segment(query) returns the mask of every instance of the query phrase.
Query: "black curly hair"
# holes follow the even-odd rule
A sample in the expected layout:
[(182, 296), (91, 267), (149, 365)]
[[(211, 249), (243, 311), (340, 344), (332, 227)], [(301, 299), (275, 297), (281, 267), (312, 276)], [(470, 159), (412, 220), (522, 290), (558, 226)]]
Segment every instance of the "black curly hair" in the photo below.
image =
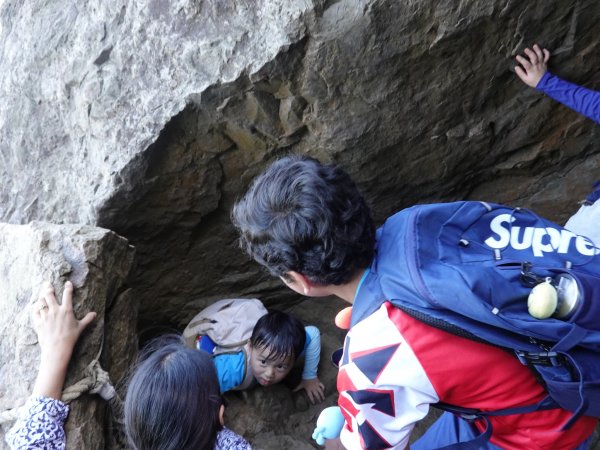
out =
[(369, 208), (350, 176), (340, 168), (332, 165), (325, 165), (312, 158), (300, 156), (289, 156), (276, 161), (254, 180), (245, 196), (235, 204), (232, 213), (232, 220), (240, 234), (240, 245), (250, 256), (276, 276), (288, 279), (287, 272), (295, 271), (307, 277), (311, 282), (322, 285), (340, 285), (350, 281), (358, 270), (369, 266), (374, 255), (375, 237), (375, 228)]

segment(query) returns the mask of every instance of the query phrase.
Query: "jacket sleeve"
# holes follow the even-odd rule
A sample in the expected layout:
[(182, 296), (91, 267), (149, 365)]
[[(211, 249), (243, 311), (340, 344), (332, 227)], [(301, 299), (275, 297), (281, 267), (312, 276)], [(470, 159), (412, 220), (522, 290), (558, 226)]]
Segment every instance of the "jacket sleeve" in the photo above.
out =
[(314, 326), (305, 326), (306, 336), (306, 343), (304, 352), (305, 356), (304, 368), (303, 369), (302, 379), (308, 380), (317, 378), (318, 367), (320, 359), (321, 344), (320, 341), (320, 331)]
[(581, 114), (593, 120), (597, 123), (600, 123), (600, 92), (591, 90), (566, 81), (548, 72), (546, 72), (536, 87), (536, 89), (544, 93), (553, 99), (559, 102)]
[(24, 413), (22, 415), (8, 432), (5, 439), (11, 449), (20, 450), (46, 449), (57, 450), (64, 450), (66, 445), (66, 436), (64, 430), (64, 423), (68, 415), (69, 409), (68, 405), (59, 400), (42, 396), (30, 398), (23, 409)]
[[(396, 385), (380, 385), (375, 388), (352, 391), (342, 393), (339, 398), (339, 403), (346, 420), (340, 436), (341, 442), (347, 450), (375, 450), (384, 448), (398, 450), (404, 449), (408, 446), (410, 437), (416, 423), (423, 419), (428, 414), (430, 398), (421, 403), (424, 394)], [(399, 409), (396, 405), (401, 405)]]
[(439, 398), (419, 359), (400, 330), (402, 324), (394, 322), (388, 315), (388, 308), (385, 303), (380, 309), (353, 326), (346, 337), (337, 380), (337, 386), (339, 394), (338, 404), (346, 421), (340, 436), (341, 442), (347, 450), (404, 449), (408, 444), (411, 433), (416, 423), (425, 417), (429, 410), (429, 405), (438, 402)]

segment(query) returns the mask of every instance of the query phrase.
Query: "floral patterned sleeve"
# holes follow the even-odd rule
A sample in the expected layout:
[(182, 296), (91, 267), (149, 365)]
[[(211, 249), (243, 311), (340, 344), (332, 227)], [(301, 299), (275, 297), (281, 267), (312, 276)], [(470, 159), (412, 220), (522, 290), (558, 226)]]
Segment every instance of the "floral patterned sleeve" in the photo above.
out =
[(223, 427), (218, 433), (215, 445), (213, 450), (252, 450), (252, 448), (248, 442), (242, 437), (228, 428)]
[(24, 412), (7, 434), (5, 439), (11, 449), (16, 450), (42, 449), (47, 450), (65, 450), (66, 438), (63, 426), (69, 411), (69, 407), (61, 401), (51, 398), (39, 396), (30, 398), (24, 408)]

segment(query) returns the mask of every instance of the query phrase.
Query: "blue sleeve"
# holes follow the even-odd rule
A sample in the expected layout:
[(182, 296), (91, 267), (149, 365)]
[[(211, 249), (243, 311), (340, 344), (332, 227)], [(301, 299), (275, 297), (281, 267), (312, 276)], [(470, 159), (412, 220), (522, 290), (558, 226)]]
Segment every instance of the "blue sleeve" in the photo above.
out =
[(221, 393), (226, 392), (238, 386), (243, 382), (245, 365), (244, 351), (237, 352), (239, 353), (224, 354), (216, 355), (213, 359), (217, 372)]
[(546, 72), (536, 87), (536, 89), (544, 93), (553, 99), (559, 102), (581, 114), (593, 120), (597, 123), (600, 123), (600, 92), (591, 90), (566, 81), (548, 72)]
[(64, 430), (64, 423), (68, 415), (69, 407), (61, 401), (51, 398), (39, 396), (30, 398), (24, 408), (24, 413), (17, 421), (7, 434), (5, 439), (11, 449), (20, 450), (46, 449), (53, 450), (64, 450), (66, 446), (66, 436)]
[(320, 358), (320, 353), (321, 347), (319, 330), (314, 326), (305, 326), (306, 336), (306, 342), (304, 351), (305, 359), (302, 378), (306, 380), (317, 378), (318, 367)]

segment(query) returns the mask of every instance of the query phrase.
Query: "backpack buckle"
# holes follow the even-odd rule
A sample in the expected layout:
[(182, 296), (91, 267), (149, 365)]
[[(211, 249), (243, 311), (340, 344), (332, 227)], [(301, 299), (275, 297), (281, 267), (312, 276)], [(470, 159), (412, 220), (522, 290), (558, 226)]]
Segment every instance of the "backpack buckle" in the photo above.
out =
[(516, 350), (515, 352), (517, 357), (522, 364), (527, 366), (531, 365), (554, 366), (563, 366), (563, 358), (556, 352), (528, 352)]
[(449, 404), (443, 402), (439, 402), (431, 405), (443, 411), (449, 412), (467, 421), (472, 422), (476, 420), (481, 419), (485, 414), (480, 410), (470, 408), (466, 408)]
[(525, 261), (521, 263), (521, 269), (520, 280), (523, 285), (527, 287), (533, 287), (537, 285), (546, 281), (546, 277), (542, 277), (537, 275), (532, 271), (533, 265), (532, 263)]

